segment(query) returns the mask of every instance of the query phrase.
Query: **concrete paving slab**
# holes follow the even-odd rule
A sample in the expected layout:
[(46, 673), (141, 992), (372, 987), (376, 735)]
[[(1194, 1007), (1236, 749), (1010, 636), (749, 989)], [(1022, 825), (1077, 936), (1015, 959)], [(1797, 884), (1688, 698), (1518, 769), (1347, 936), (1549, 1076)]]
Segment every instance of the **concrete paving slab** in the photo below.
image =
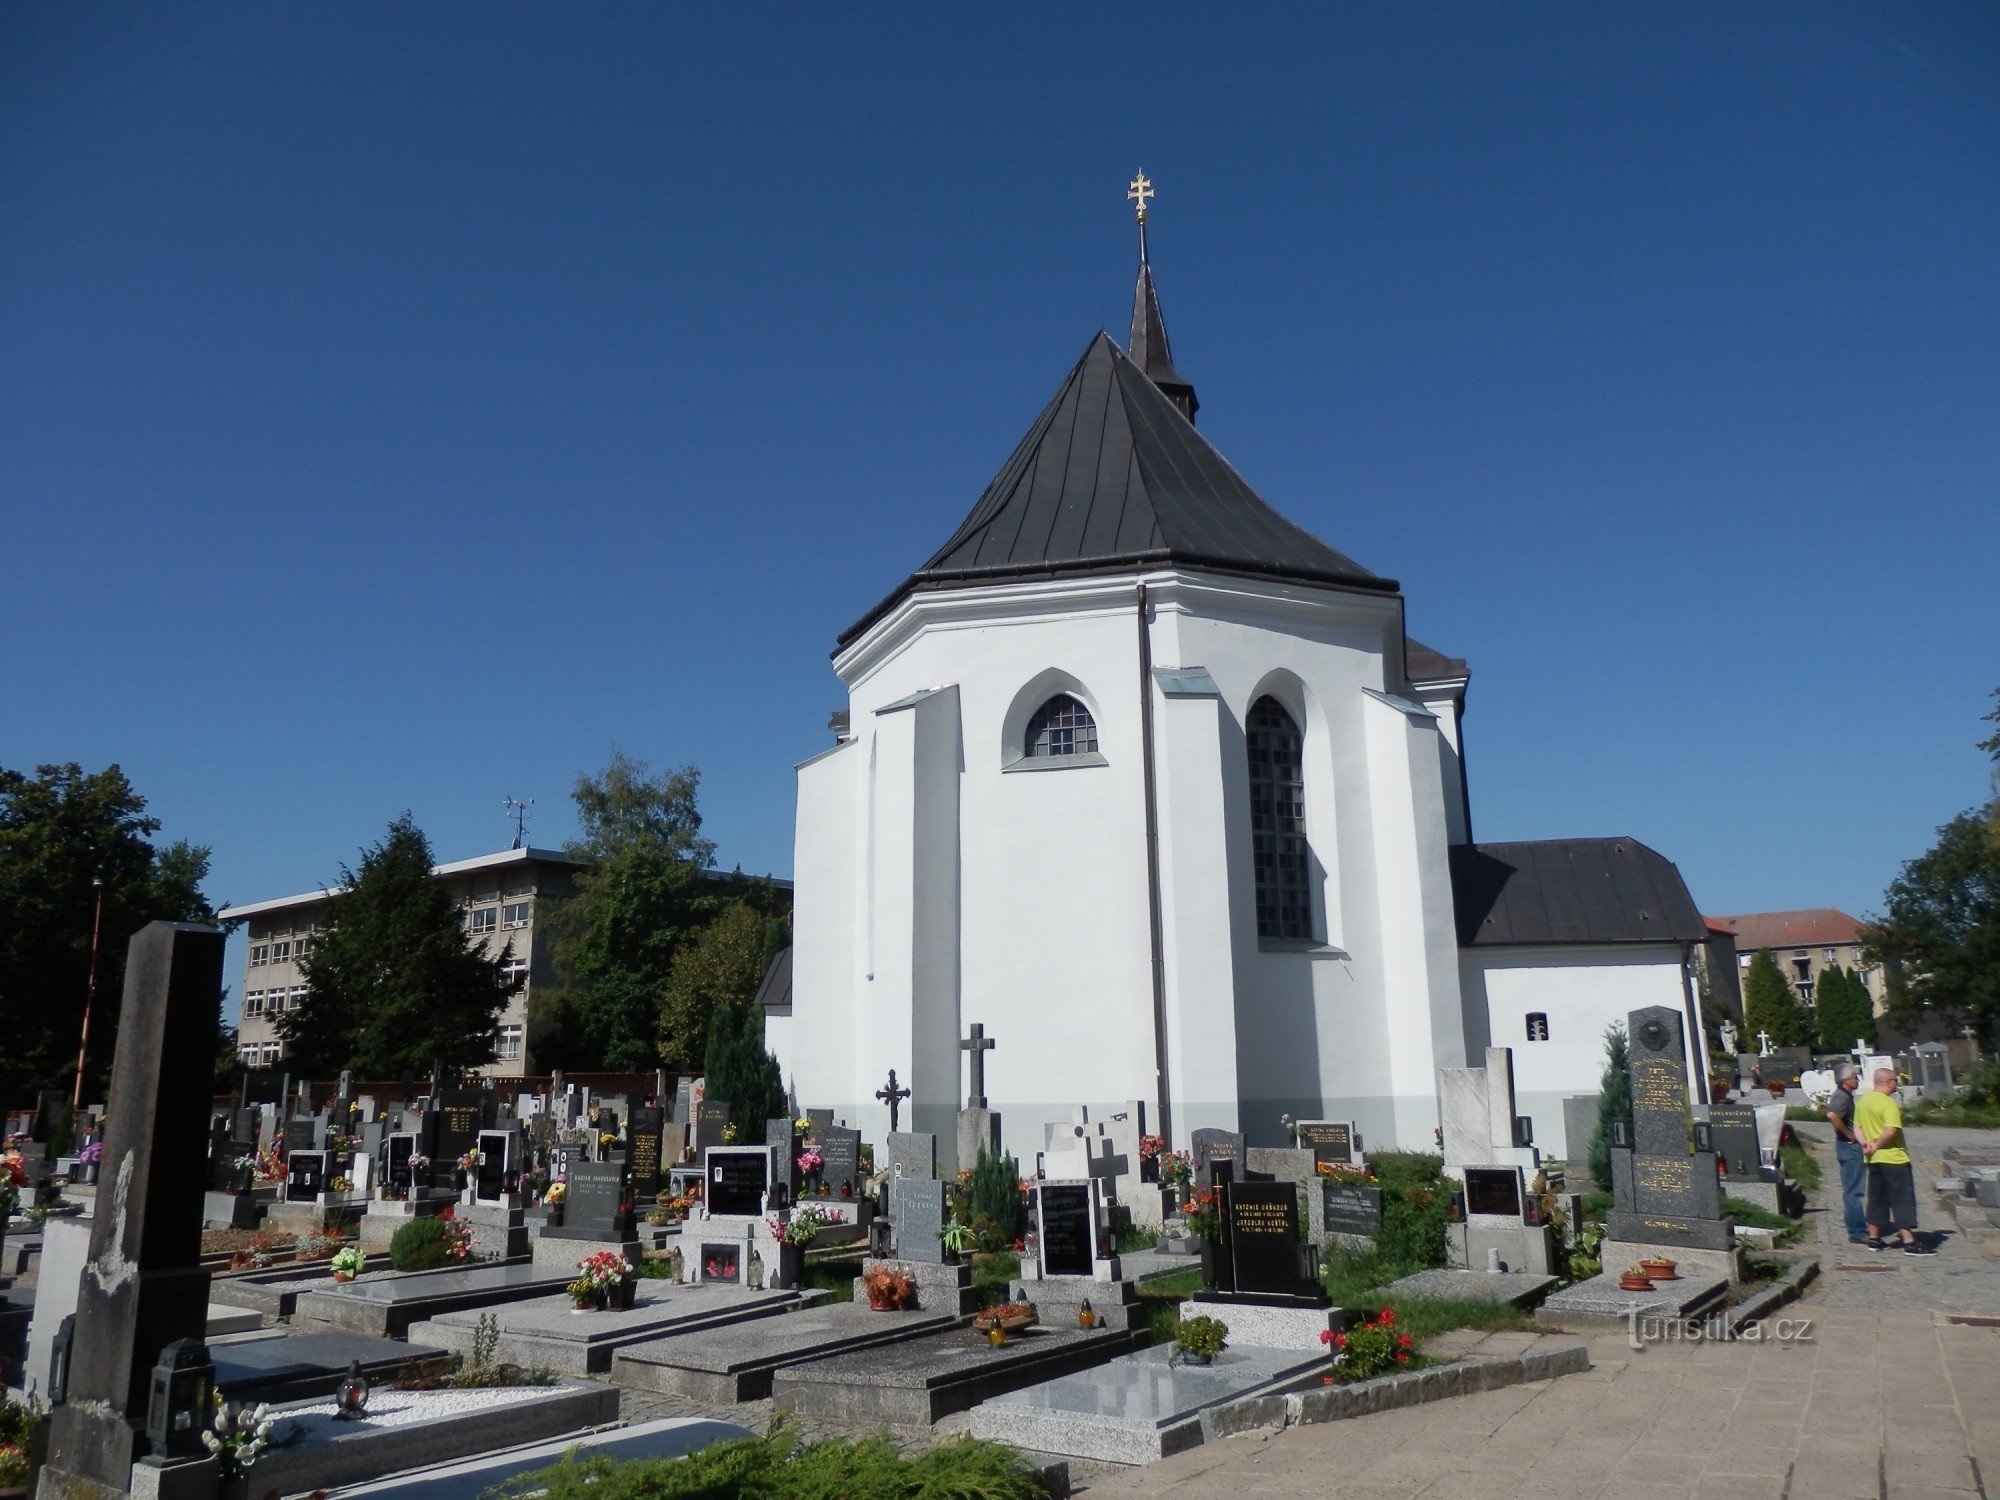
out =
[(960, 1321), (956, 1312), (921, 1310), (880, 1312), (852, 1303), (797, 1312), (734, 1326), (691, 1332), (632, 1344), (618, 1350), (610, 1365), (612, 1382), (622, 1386), (717, 1403), (737, 1403), (769, 1397), (776, 1372), (784, 1367), (950, 1329)]

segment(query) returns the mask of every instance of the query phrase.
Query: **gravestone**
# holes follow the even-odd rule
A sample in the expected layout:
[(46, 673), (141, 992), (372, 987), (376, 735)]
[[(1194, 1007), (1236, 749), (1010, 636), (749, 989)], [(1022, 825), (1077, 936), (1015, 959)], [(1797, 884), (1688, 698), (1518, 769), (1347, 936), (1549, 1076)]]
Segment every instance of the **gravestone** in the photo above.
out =
[[(209, 1190), (216, 1192), (233, 1192), (233, 1183), (236, 1177), (235, 1160), (239, 1152), (231, 1140), (229, 1119), (223, 1117), (211, 1121), (209, 1137)], [(0, 1233), (4, 1233), (5, 1225), (0, 1222)]]
[(487, 1094), (479, 1088), (452, 1088), (442, 1090), (435, 1100), (431, 1114), (435, 1122), (431, 1154), (448, 1170), (454, 1170), (456, 1162), (476, 1147), (480, 1130), (486, 1122), (485, 1109)]
[(897, 1255), (902, 1259), (929, 1264), (943, 1263), (947, 1255), (940, 1236), (946, 1222), (946, 1184), (933, 1178), (905, 1176), (894, 1179), (891, 1191), (892, 1217), (894, 1224)]
[(633, 1217), (623, 1164), (578, 1161), (570, 1167), (563, 1226), (543, 1229), (544, 1236), (619, 1242), (631, 1237)]
[(1195, 1186), (1203, 1188), (1212, 1187), (1217, 1174), (1215, 1169), (1219, 1165), (1225, 1178), (1232, 1180), (1241, 1174), (1246, 1140), (1241, 1133), (1205, 1127), (1192, 1132), (1191, 1139)]
[(187, 1162), (199, 1158), (209, 1112), (221, 998), (225, 934), (212, 926), (154, 921), (130, 939), (109, 1097), (117, 1103), (105, 1137), (98, 1202), (81, 1279), (65, 1404), (55, 1410), (39, 1493), (49, 1500), (75, 1500), (133, 1489), (132, 1463), (148, 1451), (143, 1435), (154, 1365), (164, 1347), (179, 1340), (202, 1341), (207, 1321), (209, 1275), (200, 1265), (203, 1199), (188, 1183)]
[(1093, 1276), (1099, 1237), (1097, 1191), (1091, 1182), (1044, 1181), (1036, 1185), (1035, 1200), (1038, 1247), (1042, 1276)]
[(756, 1146), (714, 1147), (704, 1155), (705, 1188), (704, 1202), (709, 1216), (760, 1216), (767, 1211), (766, 1197), (770, 1184), (770, 1157), (768, 1148)]
[(632, 1111), (629, 1141), (629, 1155), (633, 1197), (637, 1204), (652, 1204), (656, 1199), (661, 1188), (662, 1140), (665, 1123), (663, 1111), (656, 1106), (642, 1105)]
[(705, 1153), (710, 1149), (724, 1145), (724, 1130), (729, 1121), (729, 1105), (727, 1101), (704, 1099), (695, 1104), (694, 1137), (693, 1143), (698, 1156), (705, 1158)]
[(1382, 1194), (1380, 1188), (1324, 1181), (1320, 1185), (1323, 1225), (1325, 1233), (1374, 1237), (1380, 1233), (1382, 1214)]
[(1598, 1095), (1594, 1094), (1569, 1096), (1562, 1101), (1564, 1127), (1565, 1179), (1571, 1191), (1585, 1191), (1594, 1186), (1599, 1190), (1608, 1190), (1608, 1184), (1594, 1184), (1590, 1175), (1588, 1159), (1590, 1141), (1595, 1131), (1599, 1105)]
[(408, 1194), (413, 1190), (411, 1159), (416, 1149), (416, 1136), (407, 1132), (397, 1132), (388, 1137), (386, 1147), (386, 1166), (384, 1176), (387, 1187), (392, 1191)]
[(1532, 1146), (1530, 1124), (1516, 1113), (1511, 1049), (1488, 1048), (1484, 1067), (1444, 1068), (1438, 1072), (1445, 1174), (1454, 1184), (1455, 1200), (1465, 1211), (1447, 1224), (1447, 1260), (1454, 1269), (1484, 1271), (1497, 1254), (1500, 1265), (1511, 1271), (1537, 1275), (1550, 1274), (1554, 1252), (1548, 1227), (1525, 1193), (1525, 1182), (1540, 1170), (1540, 1153)]
[(498, 1203), (507, 1191), (508, 1174), (514, 1169), (514, 1135), (512, 1131), (484, 1130), (478, 1135), (477, 1144), (480, 1160), (473, 1184), (475, 1200), (488, 1203)]
[(1470, 1214), (1499, 1216), (1518, 1221), (1523, 1214), (1523, 1190), (1521, 1168), (1511, 1167), (1466, 1167), (1464, 1172), (1466, 1210)]
[(815, 1136), (822, 1156), (821, 1176), (830, 1195), (835, 1198), (850, 1199), (857, 1197), (860, 1191), (860, 1155), (861, 1135), (860, 1131), (840, 1126), (828, 1125), (819, 1128)]
[(694, 1080), (690, 1078), (681, 1078), (677, 1084), (671, 1118), (673, 1123), (687, 1125), (692, 1123), (693, 1093)]
[(284, 1143), (286, 1153), (319, 1151), (321, 1144), (320, 1126), (315, 1118), (291, 1118), (285, 1124)]
[(1299, 1148), (1313, 1151), (1315, 1161), (1345, 1165), (1360, 1165), (1365, 1159), (1362, 1153), (1360, 1135), (1353, 1121), (1300, 1120), (1296, 1124)]
[(814, 1131), (822, 1130), (836, 1123), (831, 1110), (820, 1108), (808, 1108), (805, 1113)]
[(1712, 1104), (1708, 1119), (1711, 1147), (1732, 1182), (1751, 1182), (1775, 1179), (1763, 1171), (1756, 1109), (1747, 1103)]
[(1310, 1297), (1309, 1283), (1303, 1272), (1297, 1196), (1292, 1183), (1234, 1182), (1228, 1185), (1222, 1215), (1222, 1231), (1228, 1250), (1230, 1290), (1240, 1296)]
[(241, 1078), (241, 1095), (246, 1105), (282, 1104), (288, 1096), (290, 1087), (289, 1075), (284, 1069), (266, 1068), (252, 1068), (244, 1071)]
[(764, 1137), (771, 1160), (771, 1185), (772, 1207), (787, 1207), (798, 1192), (800, 1181), (797, 1159), (800, 1152), (793, 1117), (766, 1119), (764, 1126)]
[(1634, 1104), (1630, 1145), (1615, 1144), (1611, 1150), (1613, 1206), (1607, 1218), (1607, 1241), (1728, 1251), (1734, 1244), (1732, 1224), (1722, 1214), (1713, 1152), (1691, 1149), (1687, 1077), (1681, 1016), (1669, 1007), (1649, 1007), (1629, 1014), (1630, 1079)]
[(329, 1173), (329, 1153), (318, 1151), (297, 1151), (288, 1156), (285, 1198), (287, 1203), (313, 1202), (325, 1191)]
[(891, 1182), (907, 1178), (928, 1179), (937, 1177), (936, 1134), (924, 1132), (899, 1132), (888, 1135), (888, 1153)]

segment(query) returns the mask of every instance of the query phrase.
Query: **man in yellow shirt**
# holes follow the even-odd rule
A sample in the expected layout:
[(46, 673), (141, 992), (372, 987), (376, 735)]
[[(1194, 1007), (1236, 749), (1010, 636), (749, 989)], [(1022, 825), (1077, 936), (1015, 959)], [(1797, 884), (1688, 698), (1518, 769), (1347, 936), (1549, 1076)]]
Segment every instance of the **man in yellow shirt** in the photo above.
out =
[(1893, 1069), (1882, 1068), (1875, 1070), (1873, 1091), (1855, 1100), (1854, 1128), (1866, 1158), (1868, 1248), (1876, 1250), (1887, 1248), (1886, 1230), (1892, 1229), (1900, 1235), (1905, 1254), (1930, 1254), (1933, 1248), (1915, 1239), (1916, 1201), (1913, 1172), (1900, 1112), (1894, 1097), (1899, 1082)]

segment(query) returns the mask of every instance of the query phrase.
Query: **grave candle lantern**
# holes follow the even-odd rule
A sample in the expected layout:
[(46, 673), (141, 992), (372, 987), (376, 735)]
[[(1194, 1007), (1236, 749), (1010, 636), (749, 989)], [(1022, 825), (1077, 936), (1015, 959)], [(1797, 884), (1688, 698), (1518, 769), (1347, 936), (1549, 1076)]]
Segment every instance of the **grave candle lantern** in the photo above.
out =
[(358, 1360), (350, 1362), (347, 1372), (336, 1389), (336, 1416), (341, 1419), (353, 1419), (361, 1415), (367, 1403), (370, 1388)]
[(200, 1339), (179, 1339), (167, 1344), (162, 1350), (153, 1371), (145, 1431), (153, 1456), (169, 1458), (198, 1457), (203, 1453), (201, 1435), (208, 1425), (213, 1394), (214, 1368)]

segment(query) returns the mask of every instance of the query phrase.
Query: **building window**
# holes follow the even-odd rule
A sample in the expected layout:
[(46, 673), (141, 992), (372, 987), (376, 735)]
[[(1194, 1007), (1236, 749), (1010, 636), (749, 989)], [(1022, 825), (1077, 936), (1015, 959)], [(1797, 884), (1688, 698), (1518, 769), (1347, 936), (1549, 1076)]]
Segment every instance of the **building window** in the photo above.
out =
[(295, 960), (302, 963), (307, 957), (312, 940), (308, 937), (300, 937), (295, 941), (293, 951)]
[(1098, 745), (1096, 726), (1090, 712), (1078, 699), (1066, 694), (1059, 694), (1045, 702), (1030, 719), (1025, 736), (1025, 755), (1032, 759), (1066, 756), (1096, 752)]
[(518, 956), (511, 956), (501, 967), (501, 975), (511, 982), (515, 980), (525, 980), (529, 969), (528, 959)]
[(263, 1014), (265, 1003), (265, 996), (263, 991), (249, 991), (245, 993), (244, 1008), (244, 1016), (259, 1016)]
[(474, 935), (490, 933), (496, 930), (498, 923), (498, 908), (489, 906), (472, 910), (467, 916), (467, 931)]
[(496, 1055), (499, 1060), (517, 1060), (522, 1056), (523, 1042), (523, 1027), (518, 1025), (502, 1026), (497, 1034)]
[(1836, 961), (1836, 949), (1829, 947), (1822, 949), (1822, 963), (1831, 964)]
[(1546, 1013), (1527, 1013), (1526, 1018), (1526, 1039), (1530, 1042), (1540, 1042), (1549, 1040), (1549, 1027)]
[(1246, 725), (1258, 932), (1261, 939), (1311, 940), (1302, 758), (1303, 737), (1294, 719), (1276, 700), (1265, 696), (1252, 705)]
[(288, 962), (290, 957), (291, 945), (289, 941), (277, 941), (271, 944), (270, 962), (274, 964)]
[(503, 916), (503, 925), (509, 929), (525, 928), (529, 925), (531, 913), (531, 903), (523, 902), (506, 905)]
[(529, 896), (535, 894), (535, 886), (531, 879), (523, 881), (510, 885), (506, 888), (505, 895), (510, 899)]
[(249, 950), (249, 966), (254, 967), (265, 965), (269, 960), (269, 944), (255, 944)]
[(1744, 953), (1739, 955), (1739, 968), (1744, 970), (1748, 969), (1753, 961), (1754, 954), (1750, 953)]
[(1801, 981), (1795, 986), (1801, 1003), (1811, 1004), (1814, 999), (1814, 987), (1812, 983), (1807, 981)]
[(1809, 954), (1804, 951), (1798, 951), (1793, 953), (1791, 960), (1795, 973), (1795, 979), (1802, 982), (1811, 980), (1811, 962)]
[(289, 992), (288, 1003), (290, 1009), (295, 1010), (302, 1008), (305, 1003), (307, 992), (307, 987), (302, 985), (292, 987)]

